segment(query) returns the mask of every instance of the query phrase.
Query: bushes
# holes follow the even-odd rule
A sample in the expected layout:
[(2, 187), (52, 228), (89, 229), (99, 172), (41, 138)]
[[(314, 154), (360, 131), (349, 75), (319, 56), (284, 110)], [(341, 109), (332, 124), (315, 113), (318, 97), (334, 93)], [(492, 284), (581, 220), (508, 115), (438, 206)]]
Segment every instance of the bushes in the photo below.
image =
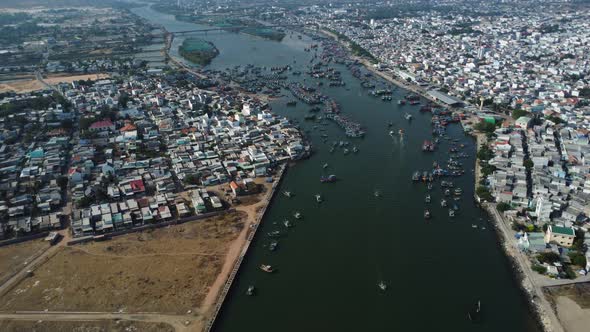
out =
[(478, 186), (476, 190), (476, 194), (483, 200), (489, 201), (493, 201), (493, 197), (489, 190), (484, 186)]
[(533, 264), (532, 266), (532, 270), (540, 274), (545, 274), (547, 270), (545, 266), (538, 264)]
[(497, 210), (500, 212), (504, 212), (512, 209), (511, 205), (505, 202), (501, 202), (497, 204)]
[(537, 255), (537, 259), (542, 263), (553, 263), (561, 261), (559, 255), (553, 252), (544, 252)]
[(586, 257), (582, 254), (578, 252), (569, 252), (568, 255), (571, 260), (572, 264), (577, 266), (584, 267), (586, 266)]

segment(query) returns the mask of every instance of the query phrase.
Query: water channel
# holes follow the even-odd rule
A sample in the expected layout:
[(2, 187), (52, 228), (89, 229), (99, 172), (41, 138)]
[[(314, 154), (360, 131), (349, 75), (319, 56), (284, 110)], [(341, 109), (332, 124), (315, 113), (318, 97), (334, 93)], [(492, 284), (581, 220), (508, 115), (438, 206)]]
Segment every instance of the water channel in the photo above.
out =
[[(343, 112), (362, 124), (368, 131), (364, 139), (347, 139), (342, 131), (332, 123), (320, 131), (317, 124), (302, 119), (310, 107), (300, 103), (295, 107), (285, 107), (286, 98), (272, 102), (274, 111), (300, 123), (302, 129), (308, 131), (315, 151), (310, 159), (300, 162), (288, 170), (280, 189), (292, 191), (295, 197), (276, 196), (214, 327), (218, 331), (538, 331), (510, 267), (497, 242), (493, 227), (473, 201), (475, 144), (472, 138), (465, 135), (459, 125), (449, 125), (448, 135), (463, 144), (470, 157), (462, 160), (467, 174), (455, 179), (455, 186), (464, 189), (457, 216), (451, 219), (439, 203), (444, 196), (438, 183), (431, 192), (433, 202), (428, 205), (434, 218), (424, 221), (426, 185), (412, 183), (411, 176), (415, 170), (431, 169), (433, 161), (446, 162), (451, 141), (443, 141), (435, 153), (421, 152), (422, 141), (430, 138), (430, 113), (420, 113), (417, 106), (398, 106), (395, 102), (407, 93), (396, 88), (392, 102), (387, 103), (368, 95), (344, 65), (332, 65), (342, 72), (346, 87), (321, 87), (322, 92), (334, 98), (341, 104)], [(215, 69), (251, 64), (259, 66), (277, 66), (289, 64), (304, 73), (312, 54), (303, 50), (312, 42), (307, 36), (288, 35), (281, 43), (247, 35), (224, 32), (211, 32), (197, 36), (215, 44), (221, 53), (208, 67)], [(203, 26), (177, 21), (171, 16), (143, 7), (132, 10), (137, 14), (172, 31), (196, 29)], [(279, 242), (278, 251), (270, 252), (267, 247), (270, 240), (265, 233), (282, 228), (284, 218), (292, 219), (296, 209), (305, 216)], [(332, 141), (348, 141), (359, 148), (359, 153), (344, 155), (341, 148), (329, 154)], [(467, 318), (467, 313), (478, 299), (482, 301), (483, 315), (481, 323), (475, 324)], [(319, 177), (334, 173), (342, 180), (332, 184), (320, 184)], [(394, 131), (403, 128), (407, 134), (403, 137), (389, 135), (388, 122), (393, 122)], [(279, 270), (268, 275), (259, 269), (259, 264), (271, 264)], [(245, 295), (248, 285), (256, 285), (258, 295), (250, 297)], [(176, 56), (182, 37), (176, 37), (171, 53)], [(389, 285), (386, 292), (379, 291), (377, 284), (381, 279)], [(313, 196), (322, 193), (325, 202), (318, 204)], [(412, 123), (404, 119), (404, 111), (414, 115)], [(323, 143), (320, 134), (329, 135), (328, 143)], [(374, 190), (381, 191), (381, 197), (375, 197)], [(330, 164), (326, 171), (321, 167), (324, 163)]]

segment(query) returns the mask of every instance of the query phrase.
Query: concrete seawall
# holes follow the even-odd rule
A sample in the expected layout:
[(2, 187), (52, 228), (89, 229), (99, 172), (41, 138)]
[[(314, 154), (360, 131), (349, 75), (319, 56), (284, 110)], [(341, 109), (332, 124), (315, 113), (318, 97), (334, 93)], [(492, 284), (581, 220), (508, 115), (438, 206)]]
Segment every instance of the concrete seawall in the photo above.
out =
[(279, 171), (277, 180), (274, 183), (269, 194), (266, 198), (266, 203), (261, 211), (257, 214), (257, 219), (247, 237), (247, 240), (238, 258), (235, 263), (231, 273), (226, 282), (218, 298), (213, 312), (204, 329), (207, 332), (211, 331), (224, 303), (236, 277), (253, 240), (257, 232), (261, 222), (276, 193), (276, 190), (282, 181), (284, 173), (287, 169), (288, 165), (284, 163)]

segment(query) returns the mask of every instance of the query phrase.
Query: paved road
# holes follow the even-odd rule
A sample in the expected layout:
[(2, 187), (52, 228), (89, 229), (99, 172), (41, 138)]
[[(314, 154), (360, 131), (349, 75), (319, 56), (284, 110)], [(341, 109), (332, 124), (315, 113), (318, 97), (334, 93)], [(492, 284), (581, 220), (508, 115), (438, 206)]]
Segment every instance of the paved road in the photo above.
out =
[(154, 313), (135, 313), (137, 314), (125, 313), (97, 312), (46, 312), (42, 311), (36, 312), (32, 311), (30, 312), (0, 313), (0, 320), (5, 319), (17, 320), (68, 321), (85, 321), (108, 320), (123, 320), (147, 322), (160, 323), (167, 323), (174, 327), (176, 332), (200, 331), (200, 324), (194, 324), (196, 316), (184, 315), (170, 315)]

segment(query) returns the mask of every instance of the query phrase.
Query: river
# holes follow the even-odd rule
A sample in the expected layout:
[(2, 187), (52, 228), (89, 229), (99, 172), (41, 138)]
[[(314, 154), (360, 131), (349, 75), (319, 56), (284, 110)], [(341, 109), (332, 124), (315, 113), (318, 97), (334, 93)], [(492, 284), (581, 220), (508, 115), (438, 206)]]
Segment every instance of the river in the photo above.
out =
[[(323, 143), (315, 124), (303, 121), (308, 106), (285, 107), (285, 100), (276, 100), (272, 105), (275, 112), (300, 122), (302, 129), (309, 131), (315, 152), (310, 159), (298, 163), (288, 170), (280, 189), (294, 192), (294, 197), (276, 196), (213, 328), (220, 331), (539, 331), (515, 279), (508, 261), (497, 243), (497, 237), (487, 217), (473, 202), (475, 145), (473, 139), (465, 135), (458, 124), (449, 126), (448, 135), (466, 145), (464, 149), (471, 157), (461, 160), (466, 166), (466, 175), (453, 181), (464, 191), (457, 216), (452, 220), (438, 202), (444, 196), (438, 184), (431, 193), (433, 219), (424, 221), (426, 186), (412, 183), (411, 176), (416, 169), (430, 169), (434, 161), (445, 162), (450, 141), (443, 141), (437, 151), (429, 154), (421, 151), (422, 140), (430, 139), (430, 113), (419, 113), (416, 106), (401, 106), (368, 96), (366, 91), (344, 66), (334, 65), (341, 73), (347, 87), (322, 87), (322, 92), (336, 99), (342, 106), (343, 112), (364, 125), (367, 131), (365, 139), (347, 139), (342, 131), (333, 124), (327, 125), (328, 143)], [(312, 40), (289, 35), (280, 43), (246, 35), (224, 32), (214, 32), (198, 36), (215, 44), (221, 54), (208, 66), (217, 69), (248, 64), (271, 66), (288, 64), (303, 72), (312, 54), (303, 50)], [(135, 13), (172, 31), (195, 29), (198, 25), (177, 21), (171, 16), (144, 7), (133, 9)], [(279, 249), (273, 253), (268, 250), (267, 232), (281, 228), (284, 218), (291, 218), (296, 209), (305, 216), (279, 240)], [(331, 141), (347, 140), (359, 148), (359, 153), (344, 155), (341, 149), (329, 154)], [(482, 301), (483, 320), (477, 325), (467, 319), (467, 313), (478, 299)], [(334, 173), (342, 180), (332, 184), (320, 184), (319, 176)], [(405, 129), (405, 137), (389, 137), (387, 124), (394, 122), (394, 130)], [(279, 270), (275, 273), (267, 274), (259, 270), (259, 264), (271, 264)], [(248, 285), (256, 285), (257, 296), (245, 296)], [(381, 279), (388, 284), (387, 292), (380, 292), (376, 285)], [(176, 37), (171, 53), (175, 55), (183, 37)], [(415, 120), (409, 123), (403, 117), (404, 111), (413, 114)], [(393, 95), (394, 102), (406, 93), (398, 88)], [(322, 193), (325, 202), (318, 204), (313, 196)], [(321, 168), (324, 163), (330, 164), (327, 172)], [(381, 192), (381, 197), (373, 196), (376, 189)]]

